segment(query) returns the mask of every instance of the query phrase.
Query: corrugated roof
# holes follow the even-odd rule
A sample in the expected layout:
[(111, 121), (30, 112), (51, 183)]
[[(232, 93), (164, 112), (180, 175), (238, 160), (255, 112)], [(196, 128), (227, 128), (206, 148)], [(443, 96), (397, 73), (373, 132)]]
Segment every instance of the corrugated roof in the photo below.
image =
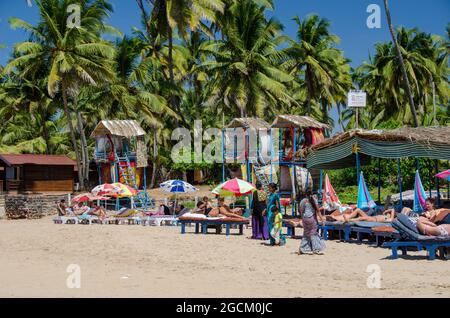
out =
[(91, 135), (93, 137), (107, 135), (107, 134), (117, 136), (125, 137), (127, 138), (139, 136), (144, 136), (146, 133), (138, 123), (134, 120), (102, 120), (95, 128)]
[(30, 164), (37, 165), (65, 165), (76, 166), (76, 162), (68, 157), (64, 155), (53, 155), (31, 154), (0, 154), (0, 160), (4, 162), (7, 166), (20, 165)]
[(249, 128), (249, 127), (257, 129), (269, 129), (271, 125), (264, 120), (260, 118), (256, 117), (245, 117), (243, 118), (234, 118), (231, 122), (227, 127), (230, 128), (236, 128), (240, 127), (245, 128)]
[(297, 128), (323, 128), (330, 129), (329, 126), (316, 120), (316, 119), (307, 116), (291, 115), (278, 115), (270, 127), (277, 128), (287, 128), (293, 126)]

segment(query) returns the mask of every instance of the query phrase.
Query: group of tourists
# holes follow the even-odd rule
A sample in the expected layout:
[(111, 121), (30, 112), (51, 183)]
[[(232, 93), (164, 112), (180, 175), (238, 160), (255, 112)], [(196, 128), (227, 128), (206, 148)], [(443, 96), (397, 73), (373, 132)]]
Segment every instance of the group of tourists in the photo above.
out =
[[(378, 212), (372, 209), (366, 210), (359, 209), (355, 206), (337, 206), (332, 209), (325, 210), (324, 207), (320, 207), (317, 200), (311, 192), (308, 192), (303, 195), (303, 199), (299, 203), (299, 211), (301, 219), (301, 223), (304, 230), (299, 249), (299, 254), (323, 254), (325, 247), (324, 241), (320, 236), (318, 231), (319, 225), (327, 221), (336, 222), (354, 222), (361, 221), (381, 223), (390, 223), (398, 217), (398, 213), (393, 209), (388, 209)], [(252, 239), (269, 241), (271, 245), (281, 246), (285, 244), (285, 238), (281, 232), (283, 216), (281, 212), (280, 197), (275, 183), (271, 183), (268, 187), (268, 194), (263, 190), (261, 183), (256, 184), (257, 191), (254, 192), (252, 202)], [(424, 212), (420, 215), (416, 214), (408, 208), (403, 208), (400, 214), (407, 216), (416, 227), (419, 233), (430, 236), (437, 236), (443, 238), (448, 238), (450, 231), (450, 209), (436, 208), (434, 204), (434, 200), (430, 198), (426, 202), (426, 207)]]
[[(271, 182), (268, 187), (268, 194), (263, 190), (261, 183), (256, 184), (257, 191), (254, 192), (252, 202), (252, 239), (264, 240), (268, 240), (270, 245), (281, 246), (285, 244), (286, 240), (282, 232), (282, 223), (283, 217), (281, 211), (280, 196), (277, 190), (277, 185)], [(316, 200), (311, 193), (307, 193), (305, 197), (300, 203), (299, 209), (302, 216), (304, 231), (303, 237), (300, 244), (299, 253), (304, 254), (322, 254), (326, 246), (318, 233), (318, 222), (323, 219), (320, 214), (320, 210)]]
[(86, 205), (81, 202), (73, 204), (72, 206), (66, 206), (66, 201), (63, 199), (61, 199), (57, 206), (59, 216), (75, 216), (83, 218), (83, 217), (87, 218), (90, 216), (96, 216), (102, 219), (106, 218), (107, 216), (106, 210), (102, 207), (97, 205), (92, 202), (90, 202)]

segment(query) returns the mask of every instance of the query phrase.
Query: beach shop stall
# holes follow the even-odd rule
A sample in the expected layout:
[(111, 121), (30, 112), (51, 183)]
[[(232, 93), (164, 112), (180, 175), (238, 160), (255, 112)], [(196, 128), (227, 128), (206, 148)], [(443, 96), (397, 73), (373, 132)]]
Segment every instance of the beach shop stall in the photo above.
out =
[[(236, 177), (251, 182), (256, 182), (255, 168), (258, 173), (261, 166), (266, 165), (267, 157), (263, 155), (269, 153), (271, 144), (270, 139), (270, 124), (262, 119), (254, 117), (248, 117), (244, 118), (234, 118), (223, 131), (222, 153), (223, 155), (222, 178), (223, 183), (228, 177), (232, 178)], [(226, 171), (226, 163), (232, 163), (239, 165), (239, 169)]]
[(96, 141), (94, 159), (98, 168), (99, 184), (110, 183), (121, 183), (131, 187), (137, 190), (141, 190), (133, 201), (136, 207), (145, 207), (148, 202), (146, 187), (146, 168), (148, 164), (148, 159), (147, 150), (144, 138), (146, 133), (136, 121), (132, 120), (101, 120), (93, 131), (91, 135)]
[[(277, 136), (278, 140), (273, 139), (272, 149), (278, 152), (278, 156), (275, 156), (274, 164), (278, 165), (279, 169), (279, 187), (282, 198), (282, 203), (292, 201), (292, 212), (295, 213), (295, 209), (296, 187), (299, 191), (304, 192), (309, 189), (313, 190), (313, 179), (319, 179), (319, 174), (318, 170), (306, 170), (306, 163), (304, 159), (295, 155), (299, 150), (308, 148), (323, 142), (330, 127), (327, 125), (307, 116), (291, 115), (278, 115), (275, 119), (271, 126), (272, 134)], [(274, 133), (274, 129), (278, 129), (278, 134)]]
[[(387, 159), (396, 160), (398, 164), (398, 183), (400, 196), (398, 209), (401, 210), (403, 204), (402, 191), (402, 175), (400, 162), (402, 158), (428, 158), (433, 163), (436, 174), (440, 172), (439, 167), (439, 160), (450, 160), (450, 127), (444, 126), (412, 128), (406, 127), (390, 130), (367, 130), (357, 129), (339, 134), (316, 145), (298, 151), (297, 156), (306, 161), (307, 169), (337, 169), (349, 167), (357, 167), (357, 176), (356, 185), (359, 181), (361, 166), (369, 162), (371, 158), (378, 158), (378, 202), (381, 203), (380, 192), (380, 176), (382, 172), (380, 166), (380, 160)], [(437, 204), (440, 204), (440, 195), (439, 178), (435, 176), (435, 182), (437, 194)], [(416, 169), (420, 171), (419, 161)]]

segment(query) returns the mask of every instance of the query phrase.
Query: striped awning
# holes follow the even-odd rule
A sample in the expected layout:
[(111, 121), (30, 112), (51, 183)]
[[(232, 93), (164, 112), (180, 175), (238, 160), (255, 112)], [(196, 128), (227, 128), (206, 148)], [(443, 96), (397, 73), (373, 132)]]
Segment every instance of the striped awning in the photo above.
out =
[(355, 166), (355, 154), (357, 151), (362, 160), (361, 164), (367, 161), (367, 157), (394, 159), (410, 157), (415, 157), (446, 160), (450, 160), (450, 145), (443, 143), (419, 143), (412, 140), (392, 141), (372, 140), (355, 135), (338, 143), (332, 143), (328, 146), (317, 149), (309, 149), (306, 155), (307, 168), (326, 169), (336, 169)]

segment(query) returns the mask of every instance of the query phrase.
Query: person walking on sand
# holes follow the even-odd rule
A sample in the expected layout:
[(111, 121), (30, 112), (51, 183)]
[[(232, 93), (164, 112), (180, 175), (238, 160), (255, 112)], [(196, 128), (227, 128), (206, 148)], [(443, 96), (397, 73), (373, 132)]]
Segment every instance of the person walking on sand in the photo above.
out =
[(267, 193), (263, 190), (260, 182), (257, 182), (256, 185), (257, 191), (253, 192), (252, 204), (251, 209), (252, 207), (252, 234), (251, 239), (268, 240), (269, 236), (267, 224), (267, 217), (262, 215), (267, 206)]
[[(270, 239), (270, 245), (275, 245), (275, 238), (270, 234), (274, 226), (274, 214), (276, 211), (280, 211), (280, 198), (277, 192), (277, 185), (274, 183), (269, 183), (269, 193), (270, 193), (267, 206), (266, 211), (263, 212), (263, 216), (267, 215), (267, 222)], [(279, 236), (279, 245), (281, 246), (285, 244), (285, 239), (284, 235), (280, 231)]]
[(299, 254), (323, 254), (325, 247), (324, 241), (320, 237), (318, 233), (318, 220), (322, 221), (323, 219), (320, 213), (317, 202), (310, 191), (308, 191), (305, 198), (300, 202), (300, 211), (302, 219), (303, 229), (304, 227), (303, 236), (300, 245), (299, 250)]

